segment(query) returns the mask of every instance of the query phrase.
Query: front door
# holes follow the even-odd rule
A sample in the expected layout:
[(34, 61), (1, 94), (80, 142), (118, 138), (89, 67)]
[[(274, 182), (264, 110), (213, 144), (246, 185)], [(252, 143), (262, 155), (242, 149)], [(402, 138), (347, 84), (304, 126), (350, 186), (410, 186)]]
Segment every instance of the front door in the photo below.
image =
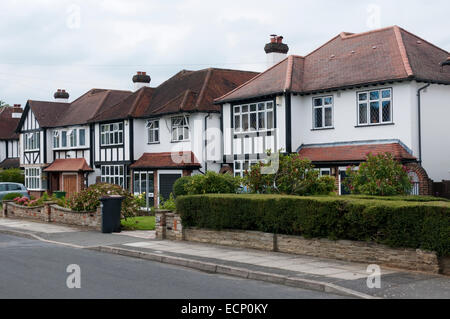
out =
[(347, 187), (345, 186), (343, 182), (347, 176), (346, 172), (344, 171), (340, 171), (340, 195), (347, 195), (351, 194), (351, 193)]
[(182, 177), (182, 175), (180, 174), (160, 174), (159, 179), (159, 193), (163, 200), (164, 201), (170, 198), (170, 195), (173, 191), (173, 186), (176, 180)]
[(77, 188), (78, 182), (77, 184), (78, 179), (78, 175), (76, 174), (63, 174), (63, 191), (66, 192), (66, 198), (68, 198), (70, 197), (78, 191), (78, 186)]
[(154, 176), (153, 172), (139, 171), (134, 171), (134, 194), (135, 196), (143, 194), (147, 194), (147, 196), (143, 198), (143, 202), (141, 203), (142, 207), (147, 207), (147, 199), (148, 197), (148, 206), (153, 208), (154, 204)]
[(50, 184), (49, 191), (50, 189), (50, 194), (53, 194), (53, 192), (61, 190), (60, 185), (60, 173), (50, 173)]

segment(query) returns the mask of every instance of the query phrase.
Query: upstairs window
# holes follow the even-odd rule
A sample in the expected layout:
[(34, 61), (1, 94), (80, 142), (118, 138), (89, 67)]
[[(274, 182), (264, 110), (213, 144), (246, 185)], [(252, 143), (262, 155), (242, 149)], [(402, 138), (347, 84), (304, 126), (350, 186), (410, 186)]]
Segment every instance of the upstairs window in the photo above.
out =
[(245, 132), (255, 132), (270, 131), (274, 129), (274, 103), (271, 101), (267, 102), (263, 102), (251, 104), (241, 105), (234, 106), (233, 110), (234, 122), (234, 130), (236, 133)]
[(147, 121), (146, 127), (148, 131), (148, 143), (158, 143), (159, 141), (159, 120), (151, 120)]
[(85, 129), (80, 129), (78, 130), (79, 132), (79, 146), (85, 146), (86, 144), (86, 136)]
[(173, 117), (171, 120), (172, 141), (176, 142), (181, 141), (185, 141), (189, 140), (189, 117), (180, 116), (178, 117)]
[(53, 134), (53, 148), (55, 148), (55, 149), (60, 147), (60, 132), (58, 131), (54, 131)]
[(327, 97), (313, 98), (313, 125), (314, 129), (318, 129), (331, 128), (333, 127), (333, 99), (332, 95)]
[(70, 141), (70, 147), (76, 147), (77, 145), (77, 130), (75, 129), (71, 130), (68, 133)]
[(100, 129), (101, 131), (101, 146), (119, 145), (123, 144), (123, 123), (114, 123), (112, 124), (102, 124)]
[(67, 148), (67, 133), (66, 131), (62, 131), (61, 134), (61, 147), (65, 148), (66, 146)]
[(40, 133), (38, 132), (34, 132), (36, 133), (26, 133), (25, 136), (25, 151), (36, 151), (40, 149)]
[(374, 125), (381, 124), (392, 123), (392, 89), (383, 89), (381, 90), (377, 90), (362, 92), (358, 93), (358, 125)]

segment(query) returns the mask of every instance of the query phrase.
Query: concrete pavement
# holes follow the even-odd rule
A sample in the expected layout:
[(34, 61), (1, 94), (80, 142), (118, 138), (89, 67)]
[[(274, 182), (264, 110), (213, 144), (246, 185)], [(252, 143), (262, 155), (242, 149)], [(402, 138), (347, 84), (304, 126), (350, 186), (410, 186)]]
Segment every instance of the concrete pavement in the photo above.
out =
[[(33, 238), (79, 247), (93, 249), (118, 254), (193, 268), (216, 273), (273, 282), (321, 291), (327, 291), (343, 295), (364, 298), (450, 298), (450, 277), (401, 271), (393, 269), (381, 269), (381, 288), (371, 288), (367, 287), (367, 278), (371, 273), (367, 271), (368, 265), (320, 258), (261, 251), (186, 242), (162, 241), (154, 240), (154, 232), (132, 232), (108, 235), (97, 232), (84, 231), (76, 228), (61, 228), (61, 232), (57, 232), (58, 225), (41, 224), (27, 221), (16, 224), (14, 220), (0, 219), (0, 232), (14, 233), (20, 231), (21, 235), (32, 234)], [(46, 232), (46, 225), (50, 226)]]

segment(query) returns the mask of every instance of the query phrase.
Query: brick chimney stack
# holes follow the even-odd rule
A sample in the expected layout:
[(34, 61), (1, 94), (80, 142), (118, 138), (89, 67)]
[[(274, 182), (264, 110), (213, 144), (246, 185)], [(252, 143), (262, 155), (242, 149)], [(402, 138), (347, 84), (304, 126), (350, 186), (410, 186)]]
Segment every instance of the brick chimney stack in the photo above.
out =
[(134, 87), (136, 91), (143, 87), (150, 87), (151, 77), (145, 72), (138, 71), (136, 75), (133, 76), (132, 80), (134, 84)]
[(283, 36), (278, 36), (274, 34), (273, 34), (269, 37), (271, 37), (270, 42), (266, 44), (264, 49), (266, 53), (267, 59), (267, 68), (269, 68), (278, 63), (287, 57), (287, 54), (289, 50), (289, 48), (287, 44), (283, 43)]
[(20, 104), (14, 104), (14, 106), (12, 112), (12, 118), (21, 118), (23, 110), (22, 109)]
[(65, 89), (58, 89), (57, 92), (54, 93), (54, 97), (56, 102), (68, 103), (70, 97), (68, 91), (67, 93)]

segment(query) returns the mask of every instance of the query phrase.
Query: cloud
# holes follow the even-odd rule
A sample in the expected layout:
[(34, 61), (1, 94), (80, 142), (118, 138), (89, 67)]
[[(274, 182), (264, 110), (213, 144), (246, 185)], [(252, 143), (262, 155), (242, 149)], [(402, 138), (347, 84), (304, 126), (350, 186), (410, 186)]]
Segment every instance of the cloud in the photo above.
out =
[(450, 50), (449, 22), (447, 15), (450, 5), (447, 0), (439, 0), (426, 2), (415, 0), (328, 1), (246, 0), (211, 1), (197, 0), (111, 0), (93, 1), (71, 0), (3, 0), (0, 15), (0, 99), (12, 104), (25, 103), (28, 98), (50, 100), (56, 88), (66, 88), (76, 98), (93, 87), (123, 89), (132, 89), (131, 77), (137, 71), (146, 71), (152, 76), (152, 85), (158, 85), (182, 69), (202, 69), (210, 66), (261, 71), (265, 69), (265, 56), (263, 48), (271, 33), (283, 34), (292, 54), (305, 55), (343, 31), (362, 32), (370, 29), (368, 6), (379, 8), (379, 26), (399, 25), (412, 32), (445, 49)]

